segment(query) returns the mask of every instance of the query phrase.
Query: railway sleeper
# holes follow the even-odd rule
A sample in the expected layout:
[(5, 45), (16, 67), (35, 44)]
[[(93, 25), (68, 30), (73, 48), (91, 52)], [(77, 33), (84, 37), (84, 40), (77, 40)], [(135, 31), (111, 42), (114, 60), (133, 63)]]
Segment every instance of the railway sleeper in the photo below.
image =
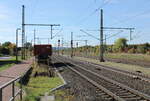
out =
[(118, 87), (121, 88), (115, 84), (109, 83), (111, 84), (107, 84), (108, 87)]
[(118, 96), (127, 95), (135, 95), (129, 92), (125, 92), (127, 93), (121, 93), (117, 94)]
[(98, 92), (97, 95), (102, 96), (102, 95), (106, 95), (106, 93), (104, 92), (100, 93), (102, 92)]
[(109, 95), (108, 95), (105, 93), (106, 94), (102, 93), (103, 94), (99, 93), (98, 92), (97, 97), (105, 98), (103, 99), (108, 99), (108, 101), (115, 101), (111, 99), (115, 99), (113, 98)]
[(110, 98), (110, 95), (104, 94), (106, 95), (101, 95), (101, 97), (106, 98)]
[(129, 92), (127, 90), (120, 88), (121, 89), (116, 89), (114, 90), (116, 94), (117, 93), (124, 93)]
[(96, 93), (105, 93), (101, 90), (96, 90)]
[(97, 100), (95, 101), (100, 101), (98, 100), (103, 101), (117, 101), (113, 98), (103, 98), (97, 97)]
[(127, 91), (121, 88), (118, 88), (118, 89), (114, 87), (115, 88), (109, 88), (110, 91), (117, 93), (123, 92), (127, 92)]
[(117, 101), (113, 98), (102, 98), (102, 100), (107, 101)]
[(125, 98), (124, 97), (125, 101), (137, 101), (144, 100), (140, 97), (135, 97), (133, 98)]
[(134, 94), (130, 95), (122, 95), (119, 97), (124, 98), (128, 98), (137, 97), (137, 95), (132, 95)]
[[(125, 98), (125, 101), (139, 101), (139, 100), (143, 100), (142, 97), (138, 97), (137, 95), (136, 97), (133, 98), (132, 96), (131, 98)], [(112, 92), (116, 93), (116, 91), (118, 91), (117, 93), (123, 93), (124, 92), (124, 93), (127, 93), (128, 92), (127, 90), (123, 89), (120, 87), (120, 89), (116, 89), (116, 90), (114, 88), (112, 89), (113, 90)], [(108, 88), (109, 91), (111, 88), (108, 87), (106, 85), (105, 88)], [(106, 80), (109, 80), (109, 79), (106, 79)], [(112, 81), (110, 80), (110, 81)], [(94, 74), (94, 73), (93, 73)], [(117, 87), (117, 86), (116, 86)], [(114, 90), (115, 90), (115, 91)]]
[(117, 86), (118, 87), (114, 86), (109, 86), (106, 88), (115, 89), (123, 89), (121, 87)]

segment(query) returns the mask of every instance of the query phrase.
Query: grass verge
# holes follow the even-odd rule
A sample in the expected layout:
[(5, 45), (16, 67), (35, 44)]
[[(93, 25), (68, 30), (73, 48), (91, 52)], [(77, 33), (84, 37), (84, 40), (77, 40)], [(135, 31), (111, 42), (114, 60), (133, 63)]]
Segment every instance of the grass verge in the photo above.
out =
[(76, 59), (85, 61), (92, 62), (94, 63), (103, 65), (115, 68), (119, 69), (133, 72), (140, 71), (144, 74), (147, 75), (149, 75), (150, 77), (150, 68), (146, 68), (141, 66), (133, 65), (120, 63), (110, 62), (99, 62), (99, 60), (86, 58), (82, 57), (73, 57)]
[(50, 77), (47, 75), (48, 76), (39, 75), (35, 76), (35, 74), (46, 74), (48, 73), (48, 69), (46, 68), (50, 68), (45, 66), (47, 65), (40, 65), (40, 66), (36, 64), (35, 64), (33, 68), (32, 72), (29, 77), (29, 81), (28, 81), (27, 85), (24, 85), (23, 88), (26, 93), (25, 94), (25, 98), (24, 96), (23, 101), (39, 101), (41, 96), (42, 96), (46, 95), (44, 94), (48, 92), (49, 93), (51, 89), (58, 87), (58, 86), (63, 84), (63, 80), (62, 82), (61, 78), (57, 77), (58, 76), (54, 77)]
[(133, 60), (141, 61), (150, 62), (150, 55), (142, 54), (136, 54), (122, 53), (106, 53), (105, 56), (106, 58), (119, 59)]
[(46, 77), (37, 77), (35, 78), (31, 77), (26, 87), (25, 85), (24, 88), (26, 92), (26, 96), (25, 96), (23, 101), (38, 101), (40, 98), (41, 95), (42, 97), (45, 93), (50, 91), (50, 89), (54, 88), (62, 84), (62, 82), (60, 78), (56, 77), (52, 78)]
[(10, 64), (1, 65), (0, 67), (0, 71), (4, 70), (14, 65), (14, 63), (12, 63)]
[[(16, 65), (16, 58), (14, 57), (9, 58), (11, 59), (1, 60), (0, 61), (0, 71), (4, 70), (14, 65), (15, 63)], [(21, 60), (20, 58), (19, 60)]]

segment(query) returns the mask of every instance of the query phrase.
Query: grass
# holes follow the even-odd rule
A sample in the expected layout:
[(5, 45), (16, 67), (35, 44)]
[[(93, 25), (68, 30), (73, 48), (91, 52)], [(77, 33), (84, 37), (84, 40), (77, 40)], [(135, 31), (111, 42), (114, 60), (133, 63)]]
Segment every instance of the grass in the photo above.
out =
[(26, 92), (27, 95), (26, 96), (24, 99), (24, 101), (36, 101), (41, 97), (39, 96), (43, 96), (45, 93), (50, 91), (50, 89), (54, 88), (62, 84), (62, 82), (60, 78), (56, 77), (52, 78), (46, 77), (39, 77), (33, 78), (34, 77), (30, 78), (30, 79), (27, 86), (24, 86), (24, 88)]
[(58, 86), (63, 84), (63, 81), (58, 77), (53, 77), (43, 76), (39, 76), (39, 75), (35, 77), (36, 76), (34, 76), (37, 71), (39, 73), (37, 74), (43, 73), (47, 73), (48, 71), (46, 67), (47, 66), (41, 65), (43, 66), (38, 66), (36, 63), (33, 68), (32, 72), (30, 76), (30, 78), (26, 86), (25, 84), (23, 87), (24, 91), (25, 89), (26, 95), (23, 100), (24, 101), (39, 101), (40, 97), (40, 96), (44, 96), (44, 94), (48, 92), (49, 93), (51, 89), (52, 89)]
[(73, 95), (69, 95), (69, 90), (65, 89), (67, 90), (58, 90), (54, 92), (55, 96), (55, 101), (73, 101), (71, 100), (75, 97)]
[[(136, 54), (130, 53), (132, 54), (128, 53), (106, 53), (103, 55), (107, 58), (114, 59), (122, 59), (136, 61), (134, 60), (139, 61), (141, 61), (150, 62), (150, 55), (146, 54)], [(100, 55), (92, 52), (90, 54), (90, 52), (87, 54), (87, 56), (98, 56)], [(86, 55), (85, 53), (80, 53), (81, 56), (86, 56)]]
[[(14, 65), (15, 63), (16, 65), (16, 58), (14, 57), (9, 58), (11, 59), (1, 60), (0, 61), (0, 71), (4, 70)], [(19, 59), (20, 60), (21, 60), (20, 56)]]
[(127, 60), (132, 60), (145, 61), (150, 62), (150, 55), (142, 54), (136, 54), (122, 53), (107, 53), (106, 52), (105, 57), (115, 59), (127, 59), (125, 60), (129, 59)]
[(150, 77), (150, 68), (146, 68), (141, 66), (133, 65), (120, 63), (110, 62), (99, 62), (99, 60), (92, 59), (80, 57), (74, 57), (77, 59), (86, 61), (95, 63), (107, 66), (119, 69), (133, 72), (140, 71), (144, 74), (147, 75), (149, 75)]
[(9, 68), (10, 67), (14, 65), (14, 63), (12, 63), (10, 64), (1, 65), (0, 67), (0, 71), (2, 71)]

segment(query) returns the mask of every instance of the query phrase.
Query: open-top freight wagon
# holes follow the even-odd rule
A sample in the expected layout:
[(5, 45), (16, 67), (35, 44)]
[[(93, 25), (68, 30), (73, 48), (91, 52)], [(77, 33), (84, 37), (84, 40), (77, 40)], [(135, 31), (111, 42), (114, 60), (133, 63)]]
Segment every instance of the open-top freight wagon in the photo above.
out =
[(34, 45), (34, 55), (37, 61), (40, 62), (48, 62), (48, 64), (51, 60), (52, 52), (52, 45), (48, 44), (43, 44), (41, 45)]

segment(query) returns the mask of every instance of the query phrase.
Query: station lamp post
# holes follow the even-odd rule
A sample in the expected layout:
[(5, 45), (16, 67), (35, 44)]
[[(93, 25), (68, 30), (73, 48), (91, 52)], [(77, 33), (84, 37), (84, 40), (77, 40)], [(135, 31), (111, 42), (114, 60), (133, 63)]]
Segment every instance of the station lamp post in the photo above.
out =
[(18, 34), (19, 30), (20, 30), (22, 29), (18, 28), (16, 30), (16, 61), (18, 64)]

